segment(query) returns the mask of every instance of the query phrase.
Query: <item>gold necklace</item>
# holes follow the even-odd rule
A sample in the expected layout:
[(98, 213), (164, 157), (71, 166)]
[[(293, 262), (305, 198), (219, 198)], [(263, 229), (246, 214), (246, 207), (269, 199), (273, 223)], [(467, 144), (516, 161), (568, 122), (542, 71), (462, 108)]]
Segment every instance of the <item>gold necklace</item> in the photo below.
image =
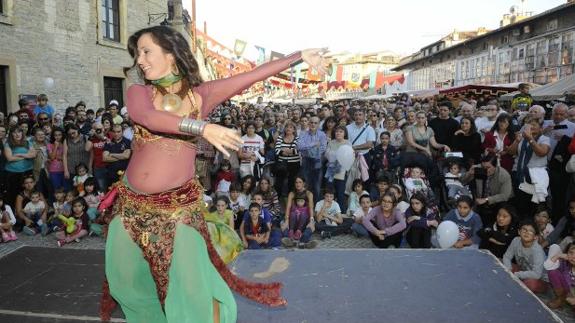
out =
[(162, 109), (166, 111), (174, 113), (178, 113), (182, 106), (182, 99), (176, 94), (172, 93), (172, 89), (173, 85), (174, 84), (170, 85), (170, 91), (166, 94), (163, 95), (162, 102)]

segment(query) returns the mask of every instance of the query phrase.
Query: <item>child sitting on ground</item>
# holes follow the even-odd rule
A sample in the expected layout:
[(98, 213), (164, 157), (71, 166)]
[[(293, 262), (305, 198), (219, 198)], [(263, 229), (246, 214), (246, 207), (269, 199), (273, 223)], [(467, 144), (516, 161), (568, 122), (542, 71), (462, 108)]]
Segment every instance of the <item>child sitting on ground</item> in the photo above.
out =
[(96, 189), (96, 180), (92, 177), (90, 177), (85, 180), (84, 185), (85, 194), (83, 197), (86, 202), (88, 206), (87, 213), (89, 217), (90, 221), (94, 221), (98, 215), (98, 207), (100, 203), (100, 196)]
[(267, 248), (269, 240), (271, 226), (265, 222), (264, 218), (260, 216), (262, 209), (261, 205), (255, 202), (250, 204), (248, 213), (250, 218), (246, 221), (243, 221), (240, 227), (240, 234), (243, 242), (244, 248), (251, 249), (258, 249)]
[(78, 192), (79, 196), (85, 196), (84, 183), (91, 176), (88, 172), (88, 170), (87, 166), (83, 163), (79, 163), (76, 167), (75, 169), (77, 174), (73, 179), (73, 185), (77, 192)]
[(361, 195), (368, 194), (368, 192), (364, 190), (363, 181), (360, 179), (355, 179), (352, 184), (353, 190), (350, 194), (348, 199), (348, 203), (347, 214), (352, 215), (359, 209), (361, 208), (359, 199)]
[(547, 240), (548, 236), (553, 232), (554, 228), (550, 220), (550, 215), (546, 209), (540, 209), (535, 213), (534, 220), (535, 223), (538, 227), (540, 234), (538, 238), (538, 242), (544, 249), (548, 247)]
[(13, 225), (16, 224), (16, 219), (12, 210), (10, 206), (4, 203), (4, 199), (0, 194), (0, 225), (2, 240), (4, 242), (14, 241), (18, 239), (13, 229)]
[(33, 236), (40, 232), (44, 237), (48, 232), (48, 227), (43, 219), (43, 214), (46, 214), (46, 205), (42, 199), (39, 191), (33, 191), (30, 195), (30, 200), (24, 207), (23, 211), (27, 218), (26, 224), (23, 228), (23, 232), (27, 235)]
[(447, 213), (443, 220), (446, 221), (448, 220), (454, 222), (459, 228), (459, 238), (453, 247), (458, 249), (466, 247), (474, 248), (478, 248), (480, 242), (480, 238), (477, 233), (483, 226), (480, 216), (472, 210), (473, 204), (473, 200), (468, 196), (462, 195), (456, 202), (456, 209), (453, 209)]
[(369, 237), (369, 233), (362, 223), (363, 221), (363, 217), (367, 215), (372, 209), (371, 204), (371, 200), (369, 194), (364, 194), (359, 197), (360, 208), (356, 210), (353, 216), (354, 223), (351, 225), (352, 233), (357, 237)]
[(353, 223), (353, 218), (342, 218), (341, 211), (339, 205), (334, 199), (334, 190), (328, 187), (325, 191), (324, 195), (324, 199), (316, 203), (315, 210), (314, 208), (316, 219), (316, 230), (319, 231), (322, 238), (330, 238), (337, 235), (349, 232)]
[[(545, 257), (544, 251), (537, 241), (538, 240), (539, 230), (536, 224), (530, 220), (527, 220), (520, 225), (519, 237), (514, 238), (503, 257), (503, 263), (507, 269), (511, 270), (515, 275), (518, 278), (534, 293), (543, 293), (546, 289), (545, 281), (541, 280), (543, 273)], [(511, 264), (514, 258), (516, 264)]]
[[(63, 228), (55, 234), (57, 239), (58, 239), (57, 244), (60, 247), (65, 246), (64, 245), (73, 241), (80, 242), (80, 239), (88, 234), (89, 219), (86, 211), (87, 211), (88, 206), (86, 202), (82, 197), (78, 197), (71, 202), (72, 208), (72, 214), (68, 216), (66, 221), (64, 221), (64, 228)], [(67, 229), (70, 225), (74, 225), (73, 230), (69, 230)], [(67, 222), (71, 219), (74, 219), (69, 223)]]
[(220, 164), (220, 167), (216, 175), (216, 180), (215, 184), (216, 192), (216, 196), (229, 196), (231, 184), (235, 181), (235, 176), (231, 168), (230, 161), (226, 159), (223, 159)]
[(249, 201), (247, 201), (241, 193), (241, 186), (239, 182), (233, 182), (230, 187), (229, 207), (232, 211), (234, 216), (234, 229), (239, 230), (240, 225), (242, 221), (244, 213), (249, 205)]
[(498, 258), (501, 259), (508, 248), (512, 241), (517, 235), (517, 229), (515, 221), (517, 217), (516, 212), (514, 207), (510, 205), (503, 205), (498, 211), (495, 222), (492, 227), (486, 227), (477, 232), (481, 239), (480, 249), (487, 249)]
[(575, 297), (572, 292), (572, 291), (575, 286), (575, 280), (573, 276), (573, 272), (575, 267), (575, 243), (572, 242), (567, 245), (565, 250), (561, 250), (560, 246), (555, 244), (549, 248), (549, 254), (547, 259), (544, 263), (544, 267), (547, 271), (549, 281), (555, 295), (554, 299), (546, 303), (547, 306), (552, 309), (559, 309), (567, 302), (575, 310)]

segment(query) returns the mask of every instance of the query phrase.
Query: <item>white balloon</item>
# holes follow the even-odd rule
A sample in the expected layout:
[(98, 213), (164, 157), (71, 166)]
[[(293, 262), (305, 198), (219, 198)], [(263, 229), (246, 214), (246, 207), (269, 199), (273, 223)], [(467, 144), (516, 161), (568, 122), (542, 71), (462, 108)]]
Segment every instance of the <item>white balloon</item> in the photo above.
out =
[(44, 79), (44, 85), (45, 89), (50, 89), (54, 86), (55, 82), (53, 78), (49, 77), (48, 77)]
[(355, 154), (351, 146), (347, 145), (341, 145), (336, 152), (336, 158), (339, 163), (342, 167), (342, 169), (346, 171), (350, 169), (353, 164), (355, 158)]
[(438, 227), (436, 233), (438, 242), (441, 248), (445, 249), (450, 248), (458, 241), (459, 235), (459, 228), (454, 222), (450, 221), (442, 221)]

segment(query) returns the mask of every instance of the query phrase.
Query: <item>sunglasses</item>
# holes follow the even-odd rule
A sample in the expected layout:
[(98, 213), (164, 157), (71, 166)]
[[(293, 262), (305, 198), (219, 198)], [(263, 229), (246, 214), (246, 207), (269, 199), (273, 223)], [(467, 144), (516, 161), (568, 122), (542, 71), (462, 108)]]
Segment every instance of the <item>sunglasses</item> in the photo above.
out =
[(40, 121), (46, 121), (49, 119), (47, 118), (39, 118)]

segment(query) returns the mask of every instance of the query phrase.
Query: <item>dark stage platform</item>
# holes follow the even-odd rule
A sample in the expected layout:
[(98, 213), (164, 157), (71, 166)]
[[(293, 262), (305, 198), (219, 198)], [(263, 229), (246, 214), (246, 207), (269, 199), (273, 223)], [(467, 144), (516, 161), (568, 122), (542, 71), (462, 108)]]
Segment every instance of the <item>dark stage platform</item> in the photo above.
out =
[[(276, 323), (319, 322), (339, 323), (376, 322), (560, 322), (559, 318), (550, 311), (532, 294), (519, 285), (491, 255), (474, 250), (406, 250), (344, 249), (309, 250), (245, 251), (232, 266), (235, 272), (247, 278), (280, 281), (286, 283), (284, 294), (290, 304), (286, 308), (270, 309), (237, 296), (239, 323), (272, 322)], [(98, 320), (97, 313), (103, 275), (103, 250), (56, 249), (24, 247), (0, 259), (0, 322), (30, 322), (53, 323), (94, 322)], [(116, 322), (122, 322), (122, 314), (119, 310), (114, 316)]]

